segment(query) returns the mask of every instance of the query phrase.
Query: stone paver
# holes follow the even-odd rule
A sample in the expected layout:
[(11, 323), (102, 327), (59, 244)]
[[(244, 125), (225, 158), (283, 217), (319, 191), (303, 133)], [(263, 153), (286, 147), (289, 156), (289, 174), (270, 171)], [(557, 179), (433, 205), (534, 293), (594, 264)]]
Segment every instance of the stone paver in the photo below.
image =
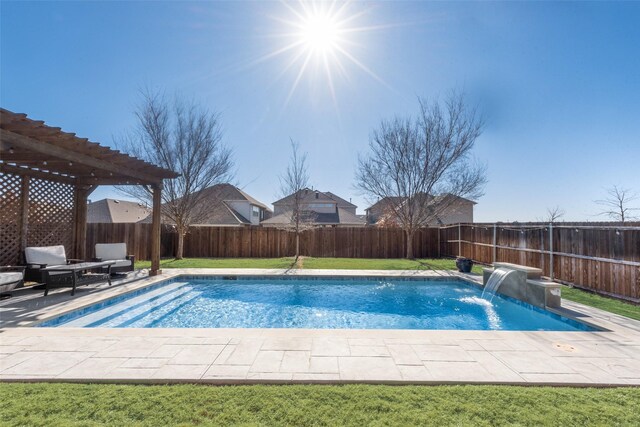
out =
[(397, 381), (402, 379), (400, 372), (392, 358), (372, 357), (340, 357), (338, 360), (340, 372), (340, 378), (343, 380), (354, 380), (371, 381), (375, 380), (386, 381)]
[[(567, 301), (562, 302), (567, 310), (604, 329), (593, 332), (379, 330), (219, 329), (177, 329), (39, 328), (17, 327), (95, 302), (97, 297), (111, 296), (147, 285), (157, 279), (144, 279), (110, 288), (85, 289), (72, 299), (63, 291), (54, 291), (44, 304), (41, 297), (17, 297), (16, 301), (0, 302), (2, 328), (0, 332), (0, 381), (68, 381), (253, 383), (310, 382), (325, 383), (348, 382), (393, 383), (479, 383), (605, 385), (640, 385), (640, 322)], [(373, 275), (396, 276), (403, 272), (339, 271), (340, 275)], [(244, 270), (244, 274), (292, 274), (277, 270)], [(216, 270), (217, 275), (239, 273), (232, 270)], [(191, 274), (212, 273), (206, 270), (190, 270)], [(188, 271), (176, 270), (162, 279)], [(323, 271), (311, 273), (332, 275), (338, 272)]]
[(202, 378), (216, 378), (239, 379), (245, 379), (248, 373), (250, 366), (246, 365), (211, 365)]
[(175, 365), (200, 365), (202, 364), (209, 365), (213, 363), (225, 347), (224, 345), (187, 345), (171, 359), (168, 363)]

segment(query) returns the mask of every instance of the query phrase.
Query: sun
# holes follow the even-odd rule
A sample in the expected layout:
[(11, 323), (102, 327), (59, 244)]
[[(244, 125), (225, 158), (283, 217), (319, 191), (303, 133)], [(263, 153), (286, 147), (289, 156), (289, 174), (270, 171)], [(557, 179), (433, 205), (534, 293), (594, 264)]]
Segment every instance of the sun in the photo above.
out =
[(269, 37), (281, 41), (272, 51), (259, 58), (256, 63), (277, 58), (284, 59), (282, 70), (278, 79), (288, 74), (293, 75), (293, 82), (285, 102), (285, 106), (305, 76), (312, 80), (316, 87), (326, 87), (336, 104), (335, 82), (338, 77), (350, 82), (349, 72), (354, 68), (364, 72), (386, 86), (389, 86), (360, 60), (356, 56), (355, 51), (361, 51), (366, 40), (365, 33), (385, 28), (387, 26), (365, 25), (361, 22), (367, 18), (368, 10), (362, 4), (349, 1), (307, 1), (301, 0), (295, 3), (285, 1), (281, 3), (284, 13), (272, 17), (280, 29)]
[(307, 49), (321, 54), (333, 51), (337, 48), (340, 41), (339, 36), (340, 31), (336, 17), (325, 14), (315, 13), (306, 17), (301, 23), (301, 30), (300, 35), (303, 42)]

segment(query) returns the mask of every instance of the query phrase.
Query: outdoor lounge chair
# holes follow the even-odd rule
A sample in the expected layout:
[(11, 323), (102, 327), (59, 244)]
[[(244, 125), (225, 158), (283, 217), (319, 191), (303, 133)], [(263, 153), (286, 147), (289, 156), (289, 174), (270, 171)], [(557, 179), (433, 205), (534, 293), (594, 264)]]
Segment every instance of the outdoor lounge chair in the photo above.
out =
[(127, 248), (126, 243), (100, 243), (95, 245), (95, 256), (94, 261), (116, 261), (116, 263), (111, 266), (111, 273), (125, 273), (134, 271), (135, 255), (127, 255)]
[[(73, 263), (83, 262), (82, 260), (72, 259), (67, 259), (64, 246), (58, 245), (59, 246), (37, 247), (29, 247), (25, 248), (25, 254), (26, 268), (24, 280), (40, 283), (44, 283), (46, 278), (46, 273), (42, 270), (47, 267), (66, 265)], [(49, 272), (50, 278), (55, 280), (55, 275), (63, 276), (66, 274), (62, 272)]]
[(23, 283), (24, 277), (24, 273), (25, 267), (21, 266), (0, 266), (0, 298), (11, 297), (11, 291)]

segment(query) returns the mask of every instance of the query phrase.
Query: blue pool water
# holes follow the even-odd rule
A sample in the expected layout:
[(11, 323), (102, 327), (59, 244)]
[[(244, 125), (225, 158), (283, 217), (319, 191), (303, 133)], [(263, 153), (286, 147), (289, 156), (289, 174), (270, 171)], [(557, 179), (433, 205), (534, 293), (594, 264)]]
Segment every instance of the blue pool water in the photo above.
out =
[(588, 326), (514, 300), (497, 297), (491, 302), (481, 298), (481, 289), (461, 281), (424, 280), (310, 279), (249, 279), (225, 280), (221, 278), (195, 278), (180, 278), (79, 310), (46, 322), (39, 326), (134, 328), (322, 328), (377, 329), (508, 330), (542, 330), (565, 331), (589, 330)]

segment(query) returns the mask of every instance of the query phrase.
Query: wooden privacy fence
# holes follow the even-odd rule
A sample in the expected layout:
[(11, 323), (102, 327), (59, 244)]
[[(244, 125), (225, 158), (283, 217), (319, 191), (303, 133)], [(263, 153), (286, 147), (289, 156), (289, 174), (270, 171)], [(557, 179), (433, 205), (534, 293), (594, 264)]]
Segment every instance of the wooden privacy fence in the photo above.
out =
[(471, 258), (480, 263), (507, 262), (541, 268), (544, 275), (558, 281), (636, 302), (640, 302), (640, 224), (619, 225), (586, 223), (566, 223), (546, 224), (542, 223), (512, 224), (475, 223), (445, 226), (440, 229), (440, 252), (442, 256), (462, 256)]
[[(512, 224), (474, 223), (421, 229), (414, 237), (414, 255), (419, 258), (462, 255), (481, 263), (508, 262), (541, 268), (544, 275), (569, 284), (640, 303), (640, 223), (626, 226), (588, 223), (565, 223), (549, 225), (540, 223)], [(295, 234), (288, 231), (264, 227), (206, 227), (192, 227), (185, 238), (184, 256), (215, 258), (233, 257), (262, 258), (294, 256)], [(359, 258), (401, 258), (405, 256), (405, 235), (401, 229), (373, 228), (320, 228), (305, 231), (301, 237), (301, 254), (305, 256)], [(93, 257), (95, 243), (126, 242), (130, 253), (138, 259), (150, 259), (151, 224), (87, 224), (87, 254)], [(171, 226), (163, 226), (161, 237), (161, 257), (172, 257), (178, 240)]]
[[(199, 226), (190, 228), (184, 243), (184, 256), (217, 258), (232, 257), (263, 258), (293, 256), (295, 252), (295, 234), (289, 231), (265, 227), (225, 227)], [(301, 255), (317, 257), (375, 258), (403, 258), (406, 252), (406, 237), (401, 229), (361, 228), (319, 228), (303, 231), (300, 241)], [(87, 224), (87, 254), (93, 256), (95, 243), (105, 243), (126, 242), (130, 254), (135, 254), (137, 259), (150, 259), (150, 235), (151, 225), (127, 223), (118, 224), (102, 223)], [(426, 228), (418, 231), (414, 236), (413, 243), (414, 255), (419, 258), (435, 257), (439, 256), (438, 228)], [(161, 237), (161, 257), (173, 257), (177, 242), (177, 237), (171, 226), (163, 226)]]

